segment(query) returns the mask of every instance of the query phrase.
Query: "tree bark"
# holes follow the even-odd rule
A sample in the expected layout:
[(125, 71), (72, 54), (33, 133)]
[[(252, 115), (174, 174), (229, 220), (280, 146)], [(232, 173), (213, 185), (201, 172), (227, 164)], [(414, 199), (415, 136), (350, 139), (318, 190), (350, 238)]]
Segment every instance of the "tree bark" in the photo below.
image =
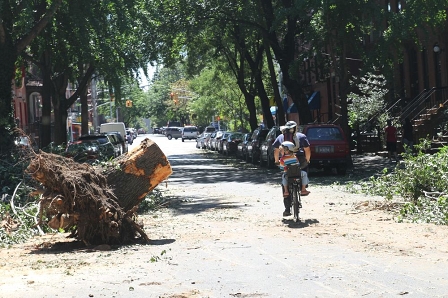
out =
[(170, 164), (163, 152), (160, 149), (152, 140), (146, 139), (141, 142), (140, 146), (116, 159), (119, 165), (120, 170), (110, 169), (103, 173), (107, 180), (109, 187), (111, 187), (121, 207), (127, 211), (138, 205), (145, 197), (152, 190), (161, 182), (171, 175), (172, 171)]

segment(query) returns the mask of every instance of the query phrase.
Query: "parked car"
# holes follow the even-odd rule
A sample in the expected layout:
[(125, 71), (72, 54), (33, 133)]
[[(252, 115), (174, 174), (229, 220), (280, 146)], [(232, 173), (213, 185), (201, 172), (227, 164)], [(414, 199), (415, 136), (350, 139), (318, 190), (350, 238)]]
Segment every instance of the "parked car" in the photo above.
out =
[(211, 147), (212, 141), (216, 135), (217, 132), (211, 132), (207, 137), (206, 135), (205, 142), (206, 149), (211, 150), (213, 149)]
[(227, 137), (223, 138), (222, 143), (222, 153), (228, 156), (234, 154), (236, 154), (237, 150), (237, 146), (243, 139), (243, 134), (238, 132), (230, 132)]
[(146, 134), (146, 130), (144, 128), (140, 128), (137, 130), (138, 134)]
[(210, 149), (214, 151), (217, 151), (218, 149), (218, 145), (219, 141), (222, 137), (224, 133), (224, 131), (217, 131), (214, 137), (211, 139), (210, 144)]
[(182, 131), (181, 128), (177, 127), (167, 127), (165, 130), (165, 134), (169, 141), (170, 140), (173, 138), (177, 140), (179, 137), (180, 139), (182, 135)]
[(126, 140), (129, 145), (132, 145), (133, 143), (134, 138), (130, 130), (126, 130)]
[(275, 140), (281, 133), (280, 127), (278, 126), (273, 126), (269, 131), (265, 139), (261, 142), (260, 156), (259, 160), (260, 166), (266, 165), (269, 168), (273, 168), (275, 167), (274, 156), (273, 152), (274, 152), (273, 144)]
[(197, 139), (199, 132), (198, 128), (195, 126), (186, 126), (182, 128), (182, 133), (181, 138), (183, 143), (185, 139), (191, 140), (193, 139)]
[(161, 134), (161, 128), (155, 127), (153, 129), (153, 134)]
[(131, 132), (133, 135), (133, 136), (135, 140), (138, 136), (138, 132), (136, 128), (130, 128)]
[(245, 159), (246, 154), (246, 150), (247, 144), (250, 139), (251, 135), (251, 133), (244, 133), (243, 136), (242, 141), (238, 143), (237, 148), (237, 150), (235, 154), (237, 158)]
[(349, 143), (345, 134), (340, 126), (333, 124), (310, 124), (303, 126), (302, 132), (306, 135), (310, 143), (311, 154), (310, 167), (311, 168), (323, 169), (331, 172), (332, 168), (336, 168), (338, 174), (345, 174), (351, 158)]
[[(128, 135), (131, 137), (132, 143), (133, 141), (137, 136), (134, 133), (133, 129), (131, 128), (126, 128), (126, 136), (128, 136)], [(132, 144), (131, 142), (130, 144)]]
[[(126, 152), (125, 151), (123, 148), (123, 145), (124, 141), (120, 133), (118, 132), (109, 132), (104, 134), (108, 135), (111, 142), (114, 146), (115, 153), (115, 157), (117, 157)], [(127, 146), (125, 149), (127, 150)]]
[(246, 161), (249, 162), (249, 161), (253, 163), (254, 165), (259, 159), (260, 155), (261, 143), (266, 137), (269, 131), (269, 129), (256, 128), (253, 132), (249, 142), (247, 144), (246, 157)]
[(113, 144), (114, 142), (113, 138), (107, 134), (91, 134), (87, 135), (81, 135), (78, 139), (78, 141), (93, 140), (98, 141), (99, 145), (100, 152), (104, 158), (105, 159), (110, 160), (108, 159), (114, 158), (118, 156), (117, 153), (120, 149), (121, 151), (121, 146), (117, 144), (115, 145)]
[(216, 128), (213, 126), (207, 126), (204, 131), (207, 133), (211, 133), (216, 131)]
[(95, 140), (79, 140), (74, 142), (73, 142), (68, 145), (64, 154), (65, 157), (71, 158), (75, 161), (81, 163), (87, 163), (91, 164), (99, 160), (104, 159), (108, 159), (101, 155), (100, 148), (100, 143)]
[(220, 153), (224, 152), (223, 151), (223, 143), (225, 139), (229, 136), (230, 132), (224, 131), (226, 132), (223, 132), (222, 136), (217, 140), (216, 141), (216, 151), (218, 151)]
[(128, 152), (128, 144), (127, 144), (125, 139), (124, 136), (120, 135), (122, 134), (118, 132), (109, 132), (105, 134), (115, 137), (114, 138), (113, 142), (114, 146), (118, 146), (117, 145), (121, 147), (121, 150), (118, 151), (121, 152), (117, 155), (125, 154), (124, 153)]
[(196, 148), (201, 149), (206, 149), (206, 142), (205, 144), (206, 139), (210, 134), (211, 133), (207, 133), (203, 132), (203, 133), (199, 135), (196, 139)]

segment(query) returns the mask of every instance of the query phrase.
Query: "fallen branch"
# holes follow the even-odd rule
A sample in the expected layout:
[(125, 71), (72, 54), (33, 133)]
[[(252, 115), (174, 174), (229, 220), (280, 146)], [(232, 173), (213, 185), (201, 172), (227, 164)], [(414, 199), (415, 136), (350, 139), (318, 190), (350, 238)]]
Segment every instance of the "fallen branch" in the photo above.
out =
[(11, 198), (10, 203), (11, 209), (16, 217), (20, 222), (23, 226), (24, 224), (17, 212), (14, 205), (14, 199), (18, 189), (22, 182), (22, 180), (16, 187)]

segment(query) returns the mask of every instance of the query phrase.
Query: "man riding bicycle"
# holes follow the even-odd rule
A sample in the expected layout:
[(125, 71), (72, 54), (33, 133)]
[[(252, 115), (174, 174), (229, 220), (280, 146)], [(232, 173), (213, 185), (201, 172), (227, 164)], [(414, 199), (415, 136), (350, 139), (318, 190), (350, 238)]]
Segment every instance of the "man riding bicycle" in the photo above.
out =
[[(292, 151), (295, 152), (298, 159), (309, 164), (311, 155), (310, 145), (306, 135), (297, 131), (297, 123), (293, 121), (288, 121), (282, 128), (282, 133), (276, 139), (273, 144), (274, 150), (274, 160), (276, 164), (279, 164), (279, 156), (283, 153), (283, 149), (280, 145), (285, 141), (290, 141), (295, 145)], [(284, 201), (285, 211), (283, 212), (283, 216), (287, 216), (291, 215), (290, 209), (291, 205), (291, 199), (289, 195), (288, 197), (284, 197)]]

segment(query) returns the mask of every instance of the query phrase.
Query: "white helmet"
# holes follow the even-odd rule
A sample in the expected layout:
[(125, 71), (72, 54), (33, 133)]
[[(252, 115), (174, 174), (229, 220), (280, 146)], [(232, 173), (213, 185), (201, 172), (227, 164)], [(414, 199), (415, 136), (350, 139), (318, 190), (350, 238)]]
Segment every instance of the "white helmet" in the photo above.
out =
[(295, 128), (297, 125), (298, 124), (294, 121), (288, 121), (285, 125), (286, 129), (288, 129)]
[(295, 148), (295, 147), (294, 143), (293, 143), (289, 141), (285, 141), (281, 143), (282, 147), (286, 148), (284, 147), (288, 148), (289, 151), (293, 152)]

